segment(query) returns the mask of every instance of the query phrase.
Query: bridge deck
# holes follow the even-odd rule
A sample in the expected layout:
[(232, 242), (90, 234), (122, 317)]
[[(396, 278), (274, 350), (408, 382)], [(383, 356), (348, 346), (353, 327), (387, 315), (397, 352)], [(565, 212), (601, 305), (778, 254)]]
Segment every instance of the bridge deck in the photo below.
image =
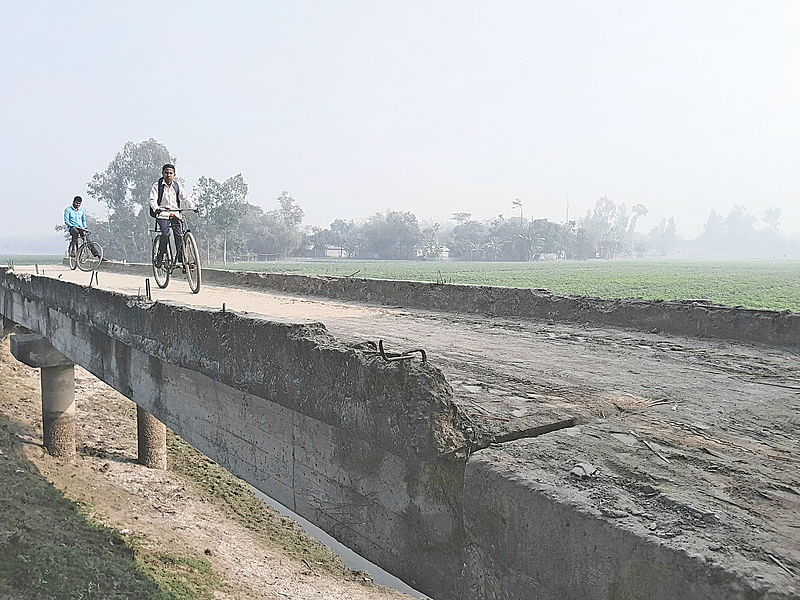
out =
[[(369, 305), (257, 291), (208, 286), (194, 296), (180, 277), (165, 290), (152, 287), (153, 298), (255, 313), (275, 319), (321, 321), (335, 337), (350, 341), (383, 340), (388, 352), (424, 347), (431, 363), (443, 371), (454, 390), (456, 402), (482, 428), (504, 441), (574, 424), (554, 434), (503, 444), (510, 470), (519, 471), (565, 495), (567, 501), (614, 520), (618, 527), (706, 558), (708, 562), (768, 580), (790, 594), (800, 592), (800, 443), (796, 434), (800, 425), (800, 363), (797, 352), (750, 344), (528, 320), (486, 317)], [(135, 295), (144, 293), (143, 277), (101, 272), (99, 287)], [(46, 275), (86, 284), (89, 274), (48, 267)], [(593, 477), (581, 477), (597, 467)]]

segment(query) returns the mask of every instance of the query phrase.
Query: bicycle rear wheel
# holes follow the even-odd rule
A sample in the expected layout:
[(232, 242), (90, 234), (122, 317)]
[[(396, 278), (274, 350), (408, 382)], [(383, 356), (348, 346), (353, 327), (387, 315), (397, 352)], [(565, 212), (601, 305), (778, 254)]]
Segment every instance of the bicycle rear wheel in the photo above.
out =
[(88, 241), (81, 246), (79, 252), (78, 251), (77, 263), (78, 268), (83, 271), (92, 271), (98, 268), (102, 261), (103, 255), (103, 250), (101, 245), (92, 241)]
[(69, 245), (68, 252), (68, 258), (69, 268), (74, 271), (77, 267), (78, 245), (76, 241), (71, 241)]
[(162, 262), (159, 268), (156, 268), (155, 263), (158, 252), (160, 241), (160, 235), (156, 235), (153, 241), (151, 260), (154, 279), (159, 288), (166, 288), (170, 279), (172, 260), (171, 246), (168, 243), (166, 252), (162, 258)]
[(185, 272), (191, 291), (196, 294), (199, 292), (201, 284), (201, 268), (198, 248), (194, 237), (191, 232), (187, 232), (184, 236), (184, 256), (183, 256)]

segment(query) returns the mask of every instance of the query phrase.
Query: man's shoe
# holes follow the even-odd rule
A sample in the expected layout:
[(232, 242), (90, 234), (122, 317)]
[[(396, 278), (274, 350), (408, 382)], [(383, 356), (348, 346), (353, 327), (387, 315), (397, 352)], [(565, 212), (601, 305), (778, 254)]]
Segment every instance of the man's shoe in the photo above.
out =
[(156, 269), (160, 269), (162, 265), (163, 256), (159, 255), (154, 259), (153, 264)]

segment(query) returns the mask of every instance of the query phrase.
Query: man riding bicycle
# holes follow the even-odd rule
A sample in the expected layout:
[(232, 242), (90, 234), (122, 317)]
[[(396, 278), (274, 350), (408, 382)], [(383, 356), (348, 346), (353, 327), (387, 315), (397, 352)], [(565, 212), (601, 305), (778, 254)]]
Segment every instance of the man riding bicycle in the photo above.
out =
[(78, 237), (83, 237), (83, 232), (86, 228), (85, 212), (81, 205), (83, 199), (79, 196), (75, 196), (71, 205), (67, 206), (64, 211), (64, 223), (72, 238), (72, 243), (77, 243)]
[(160, 268), (169, 243), (170, 228), (174, 236), (176, 251), (176, 262), (182, 262), (182, 226), (178, 212), (171, 212), (181, 208), (197, 210), (194, 204), (175, 179), (175, 167), (171, 164), (165, 164), (162, 168), (162, 177), (154, 183), (149, 196), (150, 214), (155, 217), (161, 233), (158, 252), (154, 262), (155, 268)]
[[(71, 236), (71, 240), (70, 247), (77, 249), (78, 238), (85, 238), (86, 223), (85, 210), (81, 207), (83, 199), (79, 196), (75, 196), (71, 205), (67, 206), (64, 211), (64, 223)], [(94, 256), (98, 256), (98, 252), (92, 243), (88, 248)]]

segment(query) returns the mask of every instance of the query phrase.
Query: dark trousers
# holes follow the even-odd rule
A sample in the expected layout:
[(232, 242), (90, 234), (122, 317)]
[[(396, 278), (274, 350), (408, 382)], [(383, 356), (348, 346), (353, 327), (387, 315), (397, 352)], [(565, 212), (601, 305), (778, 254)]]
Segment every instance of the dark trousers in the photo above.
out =
[(181, 222), (172, 216), (170, 219), (157, 219), (157, 223), (160, 229), (161, 233), (158, 254), (159, 257), (163, 257), (166, 252), (169, 241), (170, 228), (172, 230), (174, 237), (177, 256), (177, 260), (182, 260), (182, 227)]
[[(69, 232), (72, 238), (71, 243), (76, 244), (76, 252), (77, 250), (78, 238), (84, 239), (85, 235), (83, 229), (79, 228), (75, 226), (69, 226)], [(96, 258), (99, 254), (94, 245), (95, 244), (89, 244), (89, 248), (91, 252)]]
[(72, 238), (72, 243), (77, 243), (78, 238), (84, 236), (83, 231), (79, 228), (75, 226), (69, 226), (69, 232)]

